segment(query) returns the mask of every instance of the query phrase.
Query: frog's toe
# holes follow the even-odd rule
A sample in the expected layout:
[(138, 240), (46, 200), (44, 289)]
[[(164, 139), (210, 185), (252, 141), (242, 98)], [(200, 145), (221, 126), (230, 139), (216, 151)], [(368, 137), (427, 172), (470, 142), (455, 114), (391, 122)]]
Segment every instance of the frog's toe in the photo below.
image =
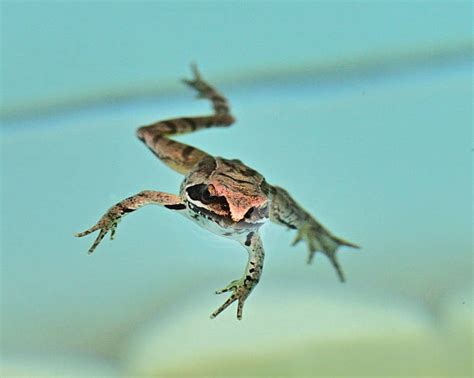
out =
[(110, 227), (110, 240), (114, 240), (115, 238), (116, 231), (118, 224), (119, 221), (115, 221)]
[(294, 246), (298, 244), (299, 242), (303, 240), (303, 235), (301, 231), (299, 229), (297, 233), (297, 234), (291, 245)]
[(193, 75), (193, 79), (183, 79), (183, 81), (184, 83), (193, 87), (196, 87), (202, 80), (201, 76), (196, 63), (192, 63), (191, 66), (191, 70)]
[(312, 263), (314, 259), (315, 253), (316, 255), (316, 250), (308, 249), (308, 253), (307, 264), (312, 264)]
[(100, 226), (97, 224), (92, 227), (82, 232), (75, 233), (74, 236), (77, 237), (82, 237), (90, 234), (100, 229)]
[(217, 309), (211, 314), (211, 318), (213, 319), (233, 303), (233, 302), (238, 301), (237, 312), (237, 317), (240, 321), (242, 319), (243, 307), (246, 299), (250, 293), (250, 289), (244, 284), (243, 280), (237, 280), (232, 282), (225, 288), (216, 292), (218, 294), (220, 294), (232, 290), (233, 292), (229, 298)]
[(340, 282), (345, 282), (345, 277), (341, 267), (340, 266), (336, 258), (336, 257), (335, 253), (328, 255), (330, 261), (336, 271), (339, 278)]
[(103, 229), (101, 229), (99, 234), (90, 248), (89, 247), (88, 253), (89, 255), (93, 253), (96, 248), (100, 243), (106, 235), (108, 231)]
[(100, 219), (98, 223), (89, 229), (83, 232), (77, 233), (74, 235), (77, 237), (82, 237), (90, 234), (98, 230), (100, 230), (99, 234), (88, 251), (88, 254), (92, 254), (96, 248), (104, 238), (110, 230), (110, 237), (112, 241), (115, 236), (116, 228), (118, 224), (120, 219), (113, 219), (107, 214)]
[(218, 315), (228, 307), (235, 301), (238, 299), (235, 293), (234, 293), (217, 309), (211, 314), (211, 319), (215, 318)]
[(217, 294), (221, 294), (229, 291), (234, 289), (238, 286), (241, 281), (242, 280), (234, 280), (228, 285), (222, 289), (216, 291), (215, 293)]
[(187, 85), (193, 88), (197, 87), (196, 86), (196, 82), (194, 80), (186, 79), (182, 79), (182, 82)]
[(196, 63), (194, 62), (192, 62), (190, 66), (194, 77), (194, 80), (199, 81), (201, 80), (201, 76), (198, 68)]
[(237, 319), (240, 320), (242, 319), (243, 308), (245, 300), (247, 297), (247, 295), (242, 295), (242, 294), (238, 292), (234, 292), (224, 303), (223, 305), (222, 305), (211, 314), (211, 319), (213, 319), (217, 316), (234, 302), (238, 300), (237, 313)]
[(341, 245), (349, 246), (356, 248), (356, 245), (350, 244), (330, 235), (324, 235), (318, 238), (314, 237), (308, 240), (308, 251), (309, 249), (308, 263), (311, 263), (313, 259), (316, 252), (321, 252), (327, 256), (336, 271), (338, 277), (341, 282), (345, 282), (345, 277), (341, 267), (338, 262), (336, 257), (336, 253)]

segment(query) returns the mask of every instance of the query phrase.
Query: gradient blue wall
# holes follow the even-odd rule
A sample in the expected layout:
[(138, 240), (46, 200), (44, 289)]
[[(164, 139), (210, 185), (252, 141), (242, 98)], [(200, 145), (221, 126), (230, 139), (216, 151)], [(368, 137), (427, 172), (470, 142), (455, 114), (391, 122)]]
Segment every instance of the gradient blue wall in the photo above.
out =
[[(279, 375), (469, 375), (472, 371), (472, 11), (470, 2), (123, 2), (2, 2), (1, 255), (1, 335), (3, 375), (29, 374), (106, 375), (124, 374)], [(144, 209), (121, 222), (115, 242), (104, 242), (92, 257), (85, 256), (91, 240), (75, 240), (72, 234), (91, 225), (111, 204), (145, 188), (177, 193), (181, 178), (158, 161), (134, 138), (135, 127), (166, 117), (206, 113), (209, 105), (196, 101), (177, 79), (189, 75), (189, 62), (197, 60), (205, 76), (220, 86), (230, 99), (239, 122), (229, 130), (208, 130), (182, 139), (216, 155), (239, 158), (265, 175), (268, 181), (285, 187), (335, 233), (362, 245), (362, 251), (341, 250), (340, 259), (349, 281), (341, 286), (326, 258), (318, 255), (313, 266), (306, 266), (304, 246), (290, 247), (292, 234), (272, 225), (263, 230), (267, 256), (263, 279), (246, 304), (243, 322), (237, 323), (233, 307), (213, 322), (207, 315), (224, 300), (212, 292), (240, 276), (247, 258), (238, 245), (206, 233), (183, 218), (157, 208)]]

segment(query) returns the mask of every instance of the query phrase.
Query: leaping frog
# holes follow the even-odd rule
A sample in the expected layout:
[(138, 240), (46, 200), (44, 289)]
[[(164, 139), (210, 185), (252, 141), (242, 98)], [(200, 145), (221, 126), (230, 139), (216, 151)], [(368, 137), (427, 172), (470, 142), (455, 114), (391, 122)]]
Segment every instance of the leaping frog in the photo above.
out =
[(146, 190), (127, 198), (111, 207), (93, 227), (75, 235), (79, 238), (99, 230), (98, 235), (87, 253), (92, 254), (107, 233), (113, 239), (119, 221), (125, 216), (146, 205), (159, 205), (185, 216), (207, 230), (222, 236), (236, 240), (248, 251), (249, 259), (243, 276), (215, 293), (218, 294), (232, 292), (227, 300), (210, 315), (213, 319), (237, 300), (237, 318), (241, 319), (245, 300), (258, 283), (262, 273), (264, 258), (264, 250), (258, 229), (268, 220), (298, 232), (292, 245), (302, 241), (306, 242), (308, 249), (308, 263), (311, 263), (316, 252), (321, 252), (327, 256), (338, 274), (340, 281), (344, 281), (344, 275), (336, 258), (336, 251), (341, 245), (358, 249), (358, 246), (335, 236), (331, 233), (293, 199), (287, 191), (280, 187), (268, 184), (262, 175), (239, 160), (213, 156), (201, 150), (169, 138), (173, 136), (213, 127), (228, 127), (235, 122), (227, 100), (217, 89), (202, 78), (196, 65), (192, 65), (193, 79), (182, 81), (197, 92), (198, 98), (210, 99), (214, 111), (212, 115), (195, 117), (187, 117), (165, 120), (141, 127), (137, 131), (137, 136), (151, 151), (157, 157), (171, 168), (185, 176), (178, 195), (158, 191)]

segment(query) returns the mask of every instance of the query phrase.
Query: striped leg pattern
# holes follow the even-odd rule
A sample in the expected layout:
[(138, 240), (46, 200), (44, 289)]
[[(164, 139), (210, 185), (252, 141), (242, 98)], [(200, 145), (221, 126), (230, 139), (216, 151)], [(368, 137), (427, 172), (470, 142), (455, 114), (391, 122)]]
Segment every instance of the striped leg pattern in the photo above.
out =
[(147, 126), (143, 126), (137, 130), (137, 135), (157, 157), (170, 167), (180, 173), (187, 174), (197, 162), (201, 161), (204, 157), (208, 156), (205, 152), (197, 148), (176, 141), (169, 138), (170, 136), (188, 133), (212, 127), (220, 127), (229, 126), (235, 121), (234, 117), (230, 114), (230, 109), (226, 98), (215, 88), (203, 80), (196, 66), (192, 66), (194, 78), (190, 80), (185, 78), (183, 82), (198, 92), (198, 98), (204, 98), (210, 100), (213, 106), (214, 114), (208, 116), (190, 117), (185, 117), (160, 121)]

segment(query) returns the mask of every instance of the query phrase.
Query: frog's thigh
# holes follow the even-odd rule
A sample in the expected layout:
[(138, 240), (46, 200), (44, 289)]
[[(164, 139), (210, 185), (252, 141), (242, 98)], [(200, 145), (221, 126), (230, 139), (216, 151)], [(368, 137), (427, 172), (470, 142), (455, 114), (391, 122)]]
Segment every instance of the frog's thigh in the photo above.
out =
[(171, 168), (182, 174), (187, 174), (195, 164), (205, 158), (208, 154), (197, 148), (176, 141), (159, 134), (149, 134), (145, 133), (143, 140), (150, 150), (161, 160)]

